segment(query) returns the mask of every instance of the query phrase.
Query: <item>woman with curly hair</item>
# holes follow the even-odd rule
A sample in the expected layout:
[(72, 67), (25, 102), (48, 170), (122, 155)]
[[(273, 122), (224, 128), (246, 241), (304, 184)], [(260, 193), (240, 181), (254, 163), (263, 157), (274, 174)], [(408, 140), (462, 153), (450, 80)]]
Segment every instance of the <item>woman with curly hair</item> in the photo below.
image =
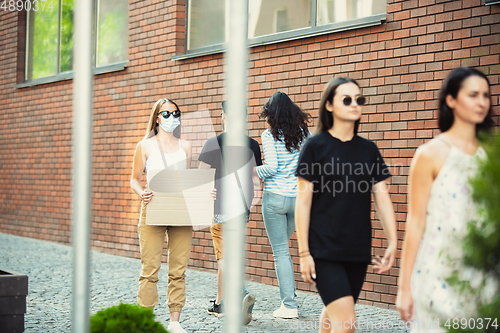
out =
[(294, 174), (296, 169), (301, 146), (310, 134), (307, 125), (310, 115), (301, 110), (285, 93), (276, 92), (263, 107), (260, 117), (265, 119), (270, 127), (263, 132), (261, 136), (264, 154), (265, 164), (256, 168), (258, 176), (265, 181), (264, 192), (262, 202), (262, 213), (267, 234), (272, 248), (277, 276), (280, 290), (281, 307), (273, 312), (274, 317), (287, 319), (298, 318), (297, 305), (295, 298), (295, 286), (293, 266), (289, 250), (288, 243), (295, 230), (295, 199), (297, 195), (297, 178)]

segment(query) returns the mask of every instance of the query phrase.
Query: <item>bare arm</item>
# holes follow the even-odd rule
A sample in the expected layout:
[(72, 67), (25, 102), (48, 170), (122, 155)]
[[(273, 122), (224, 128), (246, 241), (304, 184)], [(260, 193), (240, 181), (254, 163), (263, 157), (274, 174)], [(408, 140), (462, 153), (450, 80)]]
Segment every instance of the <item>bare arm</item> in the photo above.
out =
[(153, 192), (142, 188), (141, 180), (142, 176), (145, 166), (145, 162), (146, 158), (145, 159), (144, 149), (142, 146), (142, 141), (137, 144), (133, 160), (132, 172), (130, 181), (130, 185), (133, 191), (140, 197), (143, 202), (147, 204), (151, 199), (153, 195)]
[(408, 321), (413, 317), (413, 299), (411, 295), (411, 276), (415, 263), (422, 237), (425, 230), (427, 209), (431, 189), (434, 179), (432, 154), (424, 149), (418, 149), (410, 167), (409, 182), (409, 207), (402, 253), (402, 261), (398, 283), (399, 287), (396, 305), (400, 314), (401, 320)]
[(378, 269), (379, 274), (388, 271), (392, 266), (394, 262), (397, 249), (397, 239), (395, 215), (392, 202), (390, 198), (387, 182), (381, 181), (374, 185), (374, 199), (377, 212), (383, 228), (389, 243), (382, 260), (376, 259), (374, 261), (374, 267)]
[(190, 142), (185, 140), (181, 140), (181, 147), (185, 152), (187, 157), (186, 159), (187, 169), (191, 169), (192, 153), (192, 146)]
[(295, 218), (297, 237), (298, 241), (301, 270), (302, 276), (305, 282), (310, 283), (316, 283), (312, 280), (316, 277), (314, 261), (309, 252), (309, 245), (308, 241), (310, 221), (310, 215), (312, 203), (313, 191), (314, 187), (313, 183), (308, 181), (301, 177), (298, 177), (298, 192), (296, 200), (295, 213)]

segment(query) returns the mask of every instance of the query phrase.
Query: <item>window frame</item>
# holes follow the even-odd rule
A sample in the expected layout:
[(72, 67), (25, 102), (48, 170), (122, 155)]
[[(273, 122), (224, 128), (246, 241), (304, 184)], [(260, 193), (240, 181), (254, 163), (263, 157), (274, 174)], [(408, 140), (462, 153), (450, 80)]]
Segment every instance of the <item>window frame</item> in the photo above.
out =
[(500, 4), (500, 0), (485, 0), (485, 5), (493, 5)]
[[(316, 36), (344, 31), (380, 25), (386, 21), (386, 13), (377, 14), (366, 17), (358, 18), (340, 22), (331, 23), (323, 25), (317, 25), (317, 0), (312, 0), (311, 3), (312, 8), (311, 13), (311, 21), (313, 25), (308, 27), (270, 34), (248, 39), (248, 47), (254, 47), (278, 43)], [(184, 53), (172, 56), (172, 60), (182, 60), (196, 57), (224, 52), (226, 49), (226, 43), (212, 45), (191, 50), (187, 50), (187, 42), (188, 34), (186, 33), (185, 41), (186, 49)], [(186, 1), (186, 16), (187, 14), (190, 1)], [(188, 19), (186, 19), (185, 28), (187, 33), (188, 27)]]
[[(58, 54), (57, 61), (57, 73), (51, 75), (33, 79), (27, 79), (28, 59), (29, 38), (28, 34), (29, 28), (29, 13), (25, 13), (25, 41), (23, 63), (23, 81), (15, 85), (14, 88), (21, 88), (39, 85), (72, 79), (74, 75), (74, 70), (60, 72), (60, 65), (61, 29), (61, 20), (62, 10), (61, 6), (62, 2), (61, 0), (55, 0), (59, 2), (59, 8), (58, 45), (57, 49)], [(92, 58), (92, 70), (94, 75), (124, 70), (128, 65), (128, 50), (127, 53), (127, 60), (97, 67), (97, 56), (96, 58), (97, 51), (98, 11), (99, 9), (98, 2), (103, 0), (94, 0), (93, 10), (94, 14), (94, 18), (92, 24), (92, 28), (95, 34), (93, 37)], [(127, 51), (128, 49), (128, 40), (127, 42)]]

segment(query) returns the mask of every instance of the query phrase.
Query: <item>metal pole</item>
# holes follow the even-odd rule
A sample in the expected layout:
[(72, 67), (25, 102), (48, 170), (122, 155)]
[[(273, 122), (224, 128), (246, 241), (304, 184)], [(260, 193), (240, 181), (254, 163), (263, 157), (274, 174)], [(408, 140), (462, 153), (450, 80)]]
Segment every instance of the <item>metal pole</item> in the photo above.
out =
[[(226, 6), (229, 6), (229, 26), (229, 36), (226, 55), (226, 72), (227, 120), (228, 124), (226, 133), (227, 139), (223, 145), (230, 143), (231, 146), (242, 147), (249, 146), (245, 136), (246, 130), (247, 84), (248, 42), (248, 0), (226, 0)], [(242, 332), (242, 292), (244, 275), (245, 225), (244, 215), (240, 212), (239, 216), (228, 221), (224, 224), (223, 251), (224, 264), (223, 273), (223, 297), (224, 305), (223, 309), (225, 313), (223, 331), (227, 333), (235, 333)], [(240, 188), (223, 186), (223, 209), (225, 216), (235, 216), (230, 211), (235, 207), (234, 202), (235, 198), (241, 198)], [(244, 165), (244, 159), (245, 149), (237, 149), (229, 159), (243, 162), (236, 165)], [(240, 181), (246, 181), (246, 177), (240, 177)]]
[(91, 140), (92, 134), (91, 130), (92, 114), (92, 42), (93, 0), (76, 0), (74, 11), (74, 38), (75, 42), (73, 54), (74, 58), (73, 101), (73, 168), (74, 172), (73, 189), (73, 226), (72, 231), (73, 253), (73, 289), (72, 312), (72, 333), (89, 333), (89, 307), (90, 242), (91, 164)]

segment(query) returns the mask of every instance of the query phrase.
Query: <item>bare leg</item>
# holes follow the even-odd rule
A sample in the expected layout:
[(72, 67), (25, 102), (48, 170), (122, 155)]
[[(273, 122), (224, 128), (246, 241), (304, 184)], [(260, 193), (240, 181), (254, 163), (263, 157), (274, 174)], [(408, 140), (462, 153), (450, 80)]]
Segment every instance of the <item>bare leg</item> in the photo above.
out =
[(220, 304), (220, 303), (223, 298), (223, 286), (222, 282), (223, 268), (223, 260), (222, 258), (218, 260), (218, 264), (217, 281), (217, 291), (216, 304)]
[(174, 312), (170, 312), (170, 319), (171, 323), (173, 321), (179, 321), (181, 312), (175, 311)]
[(354, 324), (356, 320), (356, 317), (354, 305), (354, 300), (352, 296), (346, 296), (329, 303), (322, 311), (319, 333), (354, 333), (355, 329)]

